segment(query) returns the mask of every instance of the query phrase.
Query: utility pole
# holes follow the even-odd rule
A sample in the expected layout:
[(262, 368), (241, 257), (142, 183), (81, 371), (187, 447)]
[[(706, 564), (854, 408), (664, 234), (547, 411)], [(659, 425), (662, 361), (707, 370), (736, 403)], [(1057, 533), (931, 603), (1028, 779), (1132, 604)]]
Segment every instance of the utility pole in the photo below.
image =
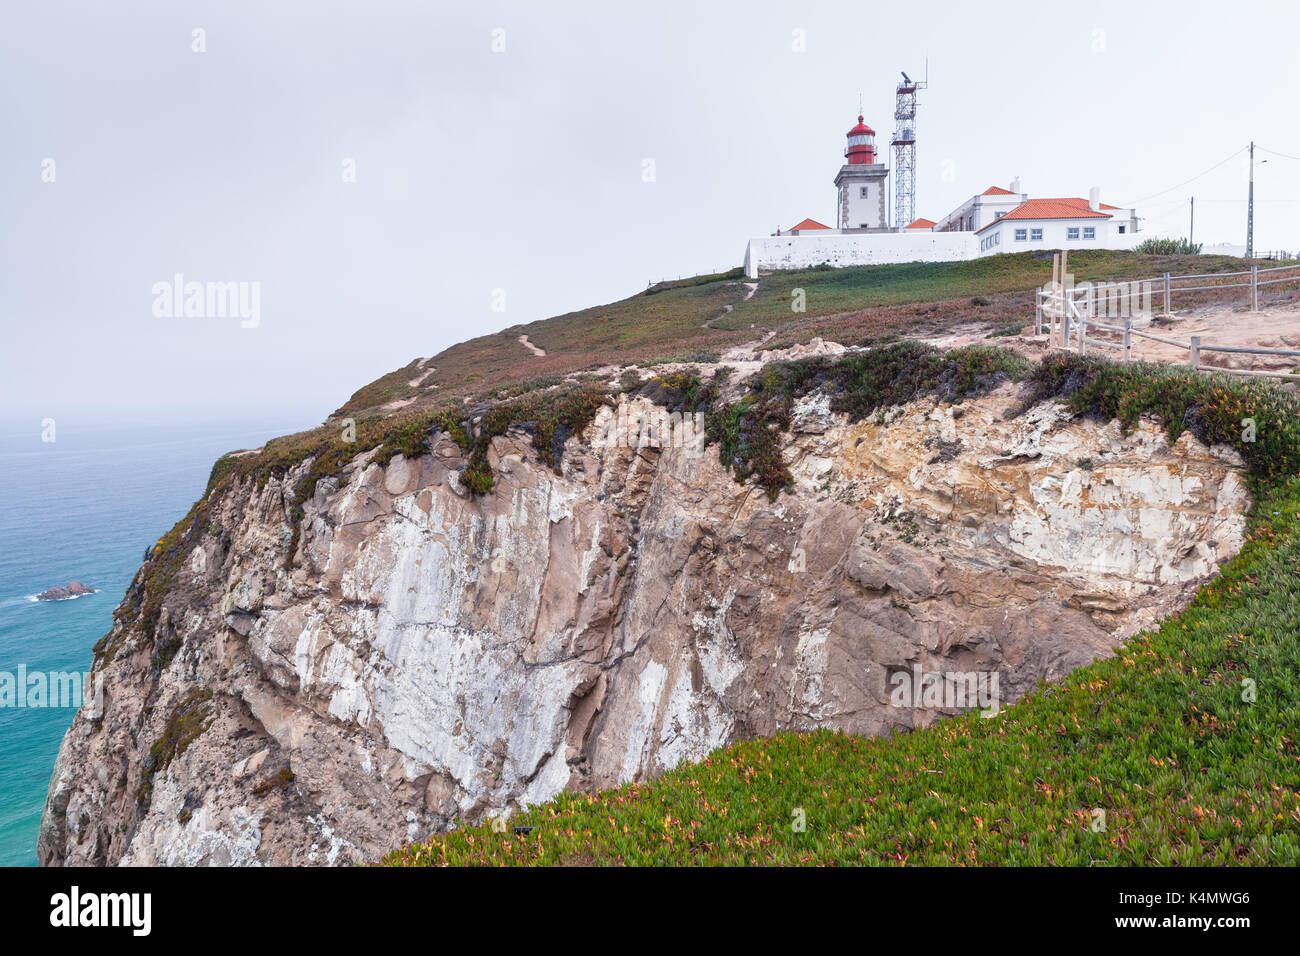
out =
[(1191, 205), (1190, 210), (1189, 233), (1189, 245), (1194, 244), (1194, 203), (1195, 201), (1194, 196), (1189, 198)]
[(1249, 150), (1250, 157), (1249, 162), (1250, 166), (1248, 200), (1248, 221), (1246, 247), (1246, 258), (1253, 258), (1253, 225), (1254, 203), (1254, 154), (1255, 144), (1251, 140)]

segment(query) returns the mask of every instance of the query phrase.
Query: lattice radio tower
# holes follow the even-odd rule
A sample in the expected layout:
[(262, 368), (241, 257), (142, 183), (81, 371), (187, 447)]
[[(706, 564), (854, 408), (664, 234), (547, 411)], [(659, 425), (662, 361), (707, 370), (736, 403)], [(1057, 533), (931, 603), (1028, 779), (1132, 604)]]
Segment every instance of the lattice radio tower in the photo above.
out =
[(918, 90), (926, 89), (928, 85), (928, 67), (927, 63), (927, 80), (918, 82), (911, 80), (906, 73), (902, 72), (903, 81), (896, 87), (896, 104), (895, 111), (896, 129), (891, 142), (893, 149), (895, 198), (894, 217), (894, 227), (901, 229), (914, 221), (916, 217), (915, 187), (916, 159), (916, 144), (915, 127)]

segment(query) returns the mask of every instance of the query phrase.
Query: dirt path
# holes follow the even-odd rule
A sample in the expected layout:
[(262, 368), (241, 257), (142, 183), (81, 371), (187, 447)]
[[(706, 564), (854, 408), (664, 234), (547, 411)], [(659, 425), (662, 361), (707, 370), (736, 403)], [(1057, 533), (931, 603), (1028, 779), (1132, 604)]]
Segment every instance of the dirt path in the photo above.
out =
[[(712, 323), (723, 318), (734, 310), (736, 306), (732, 304), (726, 304), (723, 308), (723, 312), (711, 319), (707, 320), (701, 324), (701, 328), (712, 329), (713, 327)], [(744, 284), (747, 290), (746, 294), (742, 298), (741, 302), (747, 301), (754, 295), (758, 287), (758, 282), (745, 282)]]
[(517, 341), (527, 349), (535, 356), (542, 357), (547, 356), (545, 350), (535, 345), (529, 341), (529, 337), (525, 334), (521, 334)]
[(758, 339), (738, 345), (721, 353), (720, 362), (729, 363), (756, 361), (756, 353), (777, 334), (778, 329), (771, 329)]
[(432, 359), (431, 358), (423, 358), (418, 361), (417, 368), (420, 374), (408, 381), (408, 386), (413, 388), (420, 387), (432, 374), (436, 373), (437, 368), (429, 364)]

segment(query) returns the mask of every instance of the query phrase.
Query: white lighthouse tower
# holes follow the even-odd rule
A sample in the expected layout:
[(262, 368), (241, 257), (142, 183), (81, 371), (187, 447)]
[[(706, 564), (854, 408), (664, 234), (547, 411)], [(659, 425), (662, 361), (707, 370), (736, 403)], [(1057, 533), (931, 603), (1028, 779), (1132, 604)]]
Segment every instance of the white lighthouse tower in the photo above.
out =
[(853, 231), (889, 231), (886, 222), (886, 179), (889, 168), (876, 162), (875, 149), (875, 132), (863, 122), (863, 116), (859, 115), (857, 124), (847, 134), (846, 162), (839, 171), (834, 181), (837, 191), (837, 225), (840, 230)]

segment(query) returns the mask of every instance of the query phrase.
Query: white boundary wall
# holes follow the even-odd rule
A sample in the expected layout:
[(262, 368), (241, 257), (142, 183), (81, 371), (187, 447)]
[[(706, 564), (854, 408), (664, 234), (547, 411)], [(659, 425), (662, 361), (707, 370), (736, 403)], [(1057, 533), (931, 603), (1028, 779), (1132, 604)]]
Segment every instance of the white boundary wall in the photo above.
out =
[(907, 232), (850, 234), (773, 236), (751, 239), (747, 246), (744, 265), (747, 277), (756, 278), (760, 271), (802, 269), (827, 264), (834, 267), (895, 263), (955, 261), (974, 259), (980, 256), (979, 239), (973, 232), (936, 233), (923, 230), (912, 230)]

